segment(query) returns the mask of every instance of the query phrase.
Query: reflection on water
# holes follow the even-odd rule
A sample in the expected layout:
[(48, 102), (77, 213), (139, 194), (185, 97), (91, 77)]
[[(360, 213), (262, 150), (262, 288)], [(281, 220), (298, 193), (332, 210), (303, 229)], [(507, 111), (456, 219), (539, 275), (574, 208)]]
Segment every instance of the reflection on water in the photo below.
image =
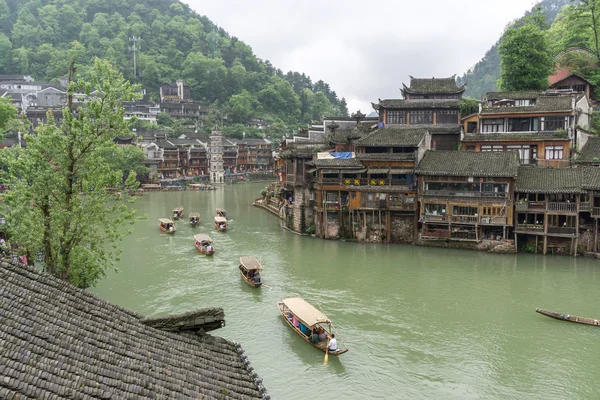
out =
[[(336, 399), (398, 398), (415, 399), (501, 399), (600, 398), (600, 390), (594, 382), (600, 373), (600, 329), (553, 320), (534, 313), (536, 307), (598, 318), (598, 261), (592, 259), (527, 255), (492, 255), (477, 252), (395, 245), (380, 245), (318, 240), (281, 229), (277, 217), (250, 205), (262, 184), (239, 184), (204, 192), (146, 193), (134, 206), (149, 217), (136, 223), (133, 235), (125, 240), (118, 273), (110, 273), (94, 291), (110, 301), (148, 315), (179, 313), (211, 305), (225, 308), (226, 326), (214, 333), (241, 343), (274, 399), (301, 399), (332, 396)], [(329, 357), (329, 364), (323, 365), (324, 354), (301, 339), (283, 321), (275, 304), (277, 300), (298, 295), (319, 307), (330, 317), (350, 351), (339, 357)], [(252, 254), (263, 262), (265, 283), (273, 288), (252, 289), (239, 277), (239, 256)], [(160, 234), (157, 218), (169, 216), (172, 209), (183, 204), (186, 216), (178, 223), (175, 235)], [(193, 234), (206, 232), (213, 238), (216, 250), (214, 257), (204, 257), (195, 250)], [(213, 219), (217, 207), (225, 207), (231, 219), (228, 232), (214, 232)], [(192, 228), (186, 221), (191, 211), (201, 212), (200, 226)]]

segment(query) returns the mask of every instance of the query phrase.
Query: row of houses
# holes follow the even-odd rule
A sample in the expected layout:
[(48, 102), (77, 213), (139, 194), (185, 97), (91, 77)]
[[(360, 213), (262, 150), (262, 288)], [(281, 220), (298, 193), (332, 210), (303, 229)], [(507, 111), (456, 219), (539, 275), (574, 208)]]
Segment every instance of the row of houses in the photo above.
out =
[(455, 77), (419, 79), (411, 77), (409, 86), (403, 85), (401, 99), (385, 99), (373, 104), (378, 117), (370, 118), (358, 112), (349, 119), (326, 118), (322, 127), (314, 126), (282, 144), (278, 163), (283, 197), (293, 201), (279, 210), (290, 229), (303, 233), (312, 225), (318, 238), (349, 238), (361, 241), (415, 243), (463, 247), (500, 246), (512, 252), (520, 246), (543, 253), (554, 251), (575, 254), (577, 248), (583, 246), (586, 251), (597, 251), (600, 177), (600, 141), (590, 130), (592, 108), (585, 90), (590, 84), (584, 81), (584, 90), (557, 89), (541, 92), (488, 93), (482, 100), (476, 113), (460, 118), (459, 103), (465, 88), (456, 84)]
[[(210, 181), (215, 183), (222, 182), (226, 174), (253, 171), (265, 171), (273, 169), (273, 154), (271, 141), (267, 139), (231, 139), (223, 137), (219, 131), (213, 131), (210, 135), (195, 133), (185, 133), (176, 138), (169, 138), (165, 131), (138, 132), (136, 144), (141, 147), (146, 155), (145, 163), (150, 169), (148, 180), (163, 179), (173, 179), (185, 177), (207, 176)], [(122, 140), (123, 145), (131, 143), (129, 138)]]

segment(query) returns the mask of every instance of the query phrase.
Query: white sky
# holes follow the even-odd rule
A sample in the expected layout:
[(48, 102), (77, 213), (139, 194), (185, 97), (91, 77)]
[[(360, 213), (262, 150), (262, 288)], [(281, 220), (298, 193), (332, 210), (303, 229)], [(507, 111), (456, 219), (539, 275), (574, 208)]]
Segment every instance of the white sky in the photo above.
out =
[(353, 0), (183, 0), (195, 11), (210, 18), (213, 22), (252, 47), (257, 57), (267, 60), (285, 73), (290, 70), (305, 73), (315, 81), (322, 79), (341, 97), (346, 97), (350, 113), (359, 109), (367, 114), (373, 111), (370, 104), (380, 98), (401, 98), (399, 90), (403, 83), (409, 84), (409, 75), (421, 77), (461, 75), (482, 58), (487, 50), (497, 41), (508, 23), (521, 16), (535, 4), (534, 0), (376, 0), (369, 2)]

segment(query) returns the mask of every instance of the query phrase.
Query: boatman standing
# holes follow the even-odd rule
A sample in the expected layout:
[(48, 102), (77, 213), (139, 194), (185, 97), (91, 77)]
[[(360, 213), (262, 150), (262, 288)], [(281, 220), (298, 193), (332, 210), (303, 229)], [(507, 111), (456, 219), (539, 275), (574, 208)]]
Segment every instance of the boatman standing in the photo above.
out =
[(333, 353), (337, 352), (337, 342), (335, 338), (335, 334), (332, 333), (331, 336), (329, 343), (328, 351), (331, 353)]

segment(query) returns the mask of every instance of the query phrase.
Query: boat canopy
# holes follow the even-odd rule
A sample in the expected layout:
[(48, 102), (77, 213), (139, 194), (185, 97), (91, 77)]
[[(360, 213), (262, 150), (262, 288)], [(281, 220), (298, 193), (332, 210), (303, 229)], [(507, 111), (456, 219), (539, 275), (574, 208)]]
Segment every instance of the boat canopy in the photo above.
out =
[(226, 223), (227, 221), (227, 219), (223, 217), (218, 216), (217, 215), (214, 219), (216, 223)]
[(173, 224), (175, 223), (171, 220), (166, 218), (163, 218), (159, 219), (159, 222), (163, 224)]
[(197, 212), (193, 212), (190, 214), (190, 218), (199, 218), (199, 213)]
[(240, 258), (240, 263), (245, 269), (250, 270), (262, 270), (262, 268), (260, 262), (253, 256), (243, 256), (241, 257)]
[(179, 212), (183, 210), (183, 207), (176, 207), (178, 208), (174, 208), (173, 211), (174, 212)]
[(294, 298), (289, 298), (282, 301), (285, 307), (308, 327), (311, 327), (318, 323), (330, 323), (330, 320), (322, 313), (313, 306), (301, 298), (298, 297)]
[(212, 240), (208, 235), (204, 234), (196, 234), (195, 236), (194, 234), (194, 239), (199, 242), (208, 241), (206, 242), (212, 243)]
[(217, 208), (216, 211), (218, 213), (226, 213), (226, 210), (221, 208)]

